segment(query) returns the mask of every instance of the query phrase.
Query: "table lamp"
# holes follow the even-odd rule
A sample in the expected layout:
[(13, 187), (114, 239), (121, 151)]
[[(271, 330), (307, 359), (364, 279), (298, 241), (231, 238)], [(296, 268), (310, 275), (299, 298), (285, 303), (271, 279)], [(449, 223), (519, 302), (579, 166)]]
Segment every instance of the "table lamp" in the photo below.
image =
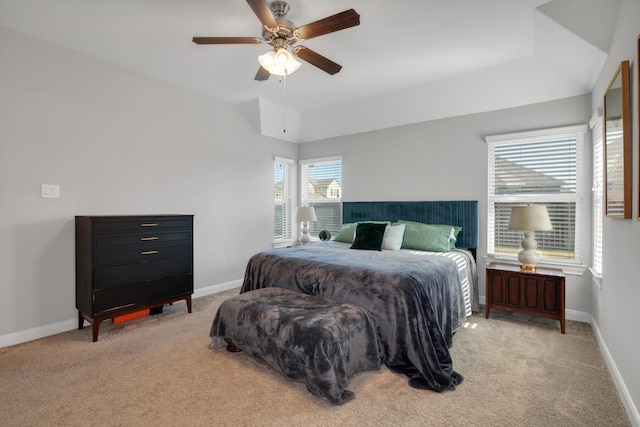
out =
[(513, 230), (524, 230), (524, 238), (521, 242), (522, 248), (518, 255), (518, 259), (520, 263), (521, 269), (528, 271), (535, 271), (540, 257), (536, 250), (537, 244), (535, 237), (535, 231), (553, 230), (546, 206), (542, 205), (534, 205), (528, 204), (525, 206), (516, 206), (512, 208), (509, 222), (508, 229)]
[(302, 222), (300, 241), (301, 244), (306, 244), (310, 242), (309, 229), (309, 221), (318, 221), (313, 207), (300, 207), (296, 209), (295, 222)]

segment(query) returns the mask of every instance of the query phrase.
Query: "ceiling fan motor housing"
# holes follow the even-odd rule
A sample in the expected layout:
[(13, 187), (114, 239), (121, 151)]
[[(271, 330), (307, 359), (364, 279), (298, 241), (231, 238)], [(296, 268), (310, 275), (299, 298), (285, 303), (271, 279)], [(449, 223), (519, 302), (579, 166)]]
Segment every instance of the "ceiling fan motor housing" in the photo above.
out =
[(288, 12), (289, 12), (290, 8), (289, 4), (283, 1), (273, 1), (270, 6), (271, 9), (273, 13), (276, 18), (284, 18)]
[[(297, 42), (297, 38), (294, 33), (295, 25), (291, 21), (281, 18), (277, 18), (278, 27), (276, 32), (270, 30), (265, 27), (263, 28), (262, 35), (264, 41), (276, 47), (284, 47), (295, 44)], [(281, 40), (280, 44), (276, 41), (280, 39)]]

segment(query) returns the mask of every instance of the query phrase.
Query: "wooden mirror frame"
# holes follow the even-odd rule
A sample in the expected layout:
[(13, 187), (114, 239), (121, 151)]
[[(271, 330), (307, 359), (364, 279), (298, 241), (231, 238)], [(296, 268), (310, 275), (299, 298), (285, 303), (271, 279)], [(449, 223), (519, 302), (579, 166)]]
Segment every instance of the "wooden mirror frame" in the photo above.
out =
[(604, 171), (605, 193), (605, 214), (611, 218), (631, 219), (632, 188), (631, 141), (629, 70), (629, 60), (624, 60), (619, 66), (604, 95), (604, 150), (605, 166)]

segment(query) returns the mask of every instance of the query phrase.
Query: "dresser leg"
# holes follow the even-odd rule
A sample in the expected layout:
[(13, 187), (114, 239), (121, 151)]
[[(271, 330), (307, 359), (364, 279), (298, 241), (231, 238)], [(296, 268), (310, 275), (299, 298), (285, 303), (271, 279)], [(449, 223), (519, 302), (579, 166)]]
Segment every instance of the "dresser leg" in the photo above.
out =
[(188, 313), (192, 313), (192, 302), (191, 295), (187, 296), (186, 300), (188, 311)]
[(79, 330), (83, 329), (84, 323), (84, 318), (81, 313), (82, 312), (78, 311), (78, 328)]
[(96, 342), (98, 339), (99, 328), (100, 326), (101, 320), (99, 319), (94, 319), (94, 320), (92, 324), (92, 328), (93, 342)]

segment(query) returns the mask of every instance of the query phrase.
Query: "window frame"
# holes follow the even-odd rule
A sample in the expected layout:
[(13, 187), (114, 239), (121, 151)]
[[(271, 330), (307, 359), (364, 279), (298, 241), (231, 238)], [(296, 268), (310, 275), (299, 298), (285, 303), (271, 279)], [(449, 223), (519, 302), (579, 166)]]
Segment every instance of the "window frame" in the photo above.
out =
[[(274, 156), (273, 164), (274, 182), (274, 208), (273, 241), (272, 243), (274, 247), (288, 246), (295, 240), (294, 235), (295, 229), (294, 214), (296, 206), (297, 196), (295, 163), (293, 159), (276, 156)], [(275, 192), (276, 165), (281, 163), (283, 167), (283, 197), (277, 198)], [(283, 231), (281, 239), (276, 236), (276, 217), (275, 208), (278, 204), (282, 206), (282, 219), (281, 217)]]
[[(334, 236), (342, 224), (342, 210), (343, 190), (344, 186), (342, 170), (343, 166), (342, 161), (342, 156), (331, 156), (327, 157), (314, 158), (299, 160), (300, 175), (299, 186), (300, 202), (299, 206), (316, 206), (322, 204), (332, 204), (339, 203), (337, 222), (332, 220), (335, 230), (329, 230)], [(308, 198), (309, 185), (307, 168), (311, 165), (331, 163), (340, 162), (340, 187), (336, 194), (329, 186), (326, 190), (332, 192), (331, 198), (324, 202)], [(319, 241), (317, 224), (323, 222), (322, 213), (319, 209), (315, 209), (318, 221), (309, 224), (309, 235), (312, 241)]]
[[(488, 260), (500, 259), (517, 263), (517, 254), (508, 254), (495, 251), (495, 237), (494, 233), (495, 219), (495, 203), (546, 203), (570, 201), (575, 202), (575, 225), (574, 258), (570, 259), (562, 258), (542, 257), (538, 265), (559, 266), (576, 274), (582, 274), (585, 268), (584, 261), (584, 240), (583, 236), (584, 226), (585, 191), (584, 178), (584, 148), (587, 125), (576, 125), (563, 127), (542, 129), (538, 130), (488, 136), (484, 138), (488, 146), (487, 163), (488, 167), (487, 178), (487, 242), (486, 247)], [(495, 178), (493, 165), (495, 161), (494, 148), (498, 144), (531, 143), (564, 138), (576, 140), (576, 184), (575, 193), (544, 193), (495, 195), (493, 185)]]
[(605, 214), (604, 197), (604, 129), (603, 118), (601, 114), (596, 113), (589, 123), (591, 130), (592, 143), (593, 149), (592, 168), (592, 261), (590, 269), (595, 282), (598, 287), (601, 287), (603, 260), (602, 246), (603, 242), (603, 222)]

